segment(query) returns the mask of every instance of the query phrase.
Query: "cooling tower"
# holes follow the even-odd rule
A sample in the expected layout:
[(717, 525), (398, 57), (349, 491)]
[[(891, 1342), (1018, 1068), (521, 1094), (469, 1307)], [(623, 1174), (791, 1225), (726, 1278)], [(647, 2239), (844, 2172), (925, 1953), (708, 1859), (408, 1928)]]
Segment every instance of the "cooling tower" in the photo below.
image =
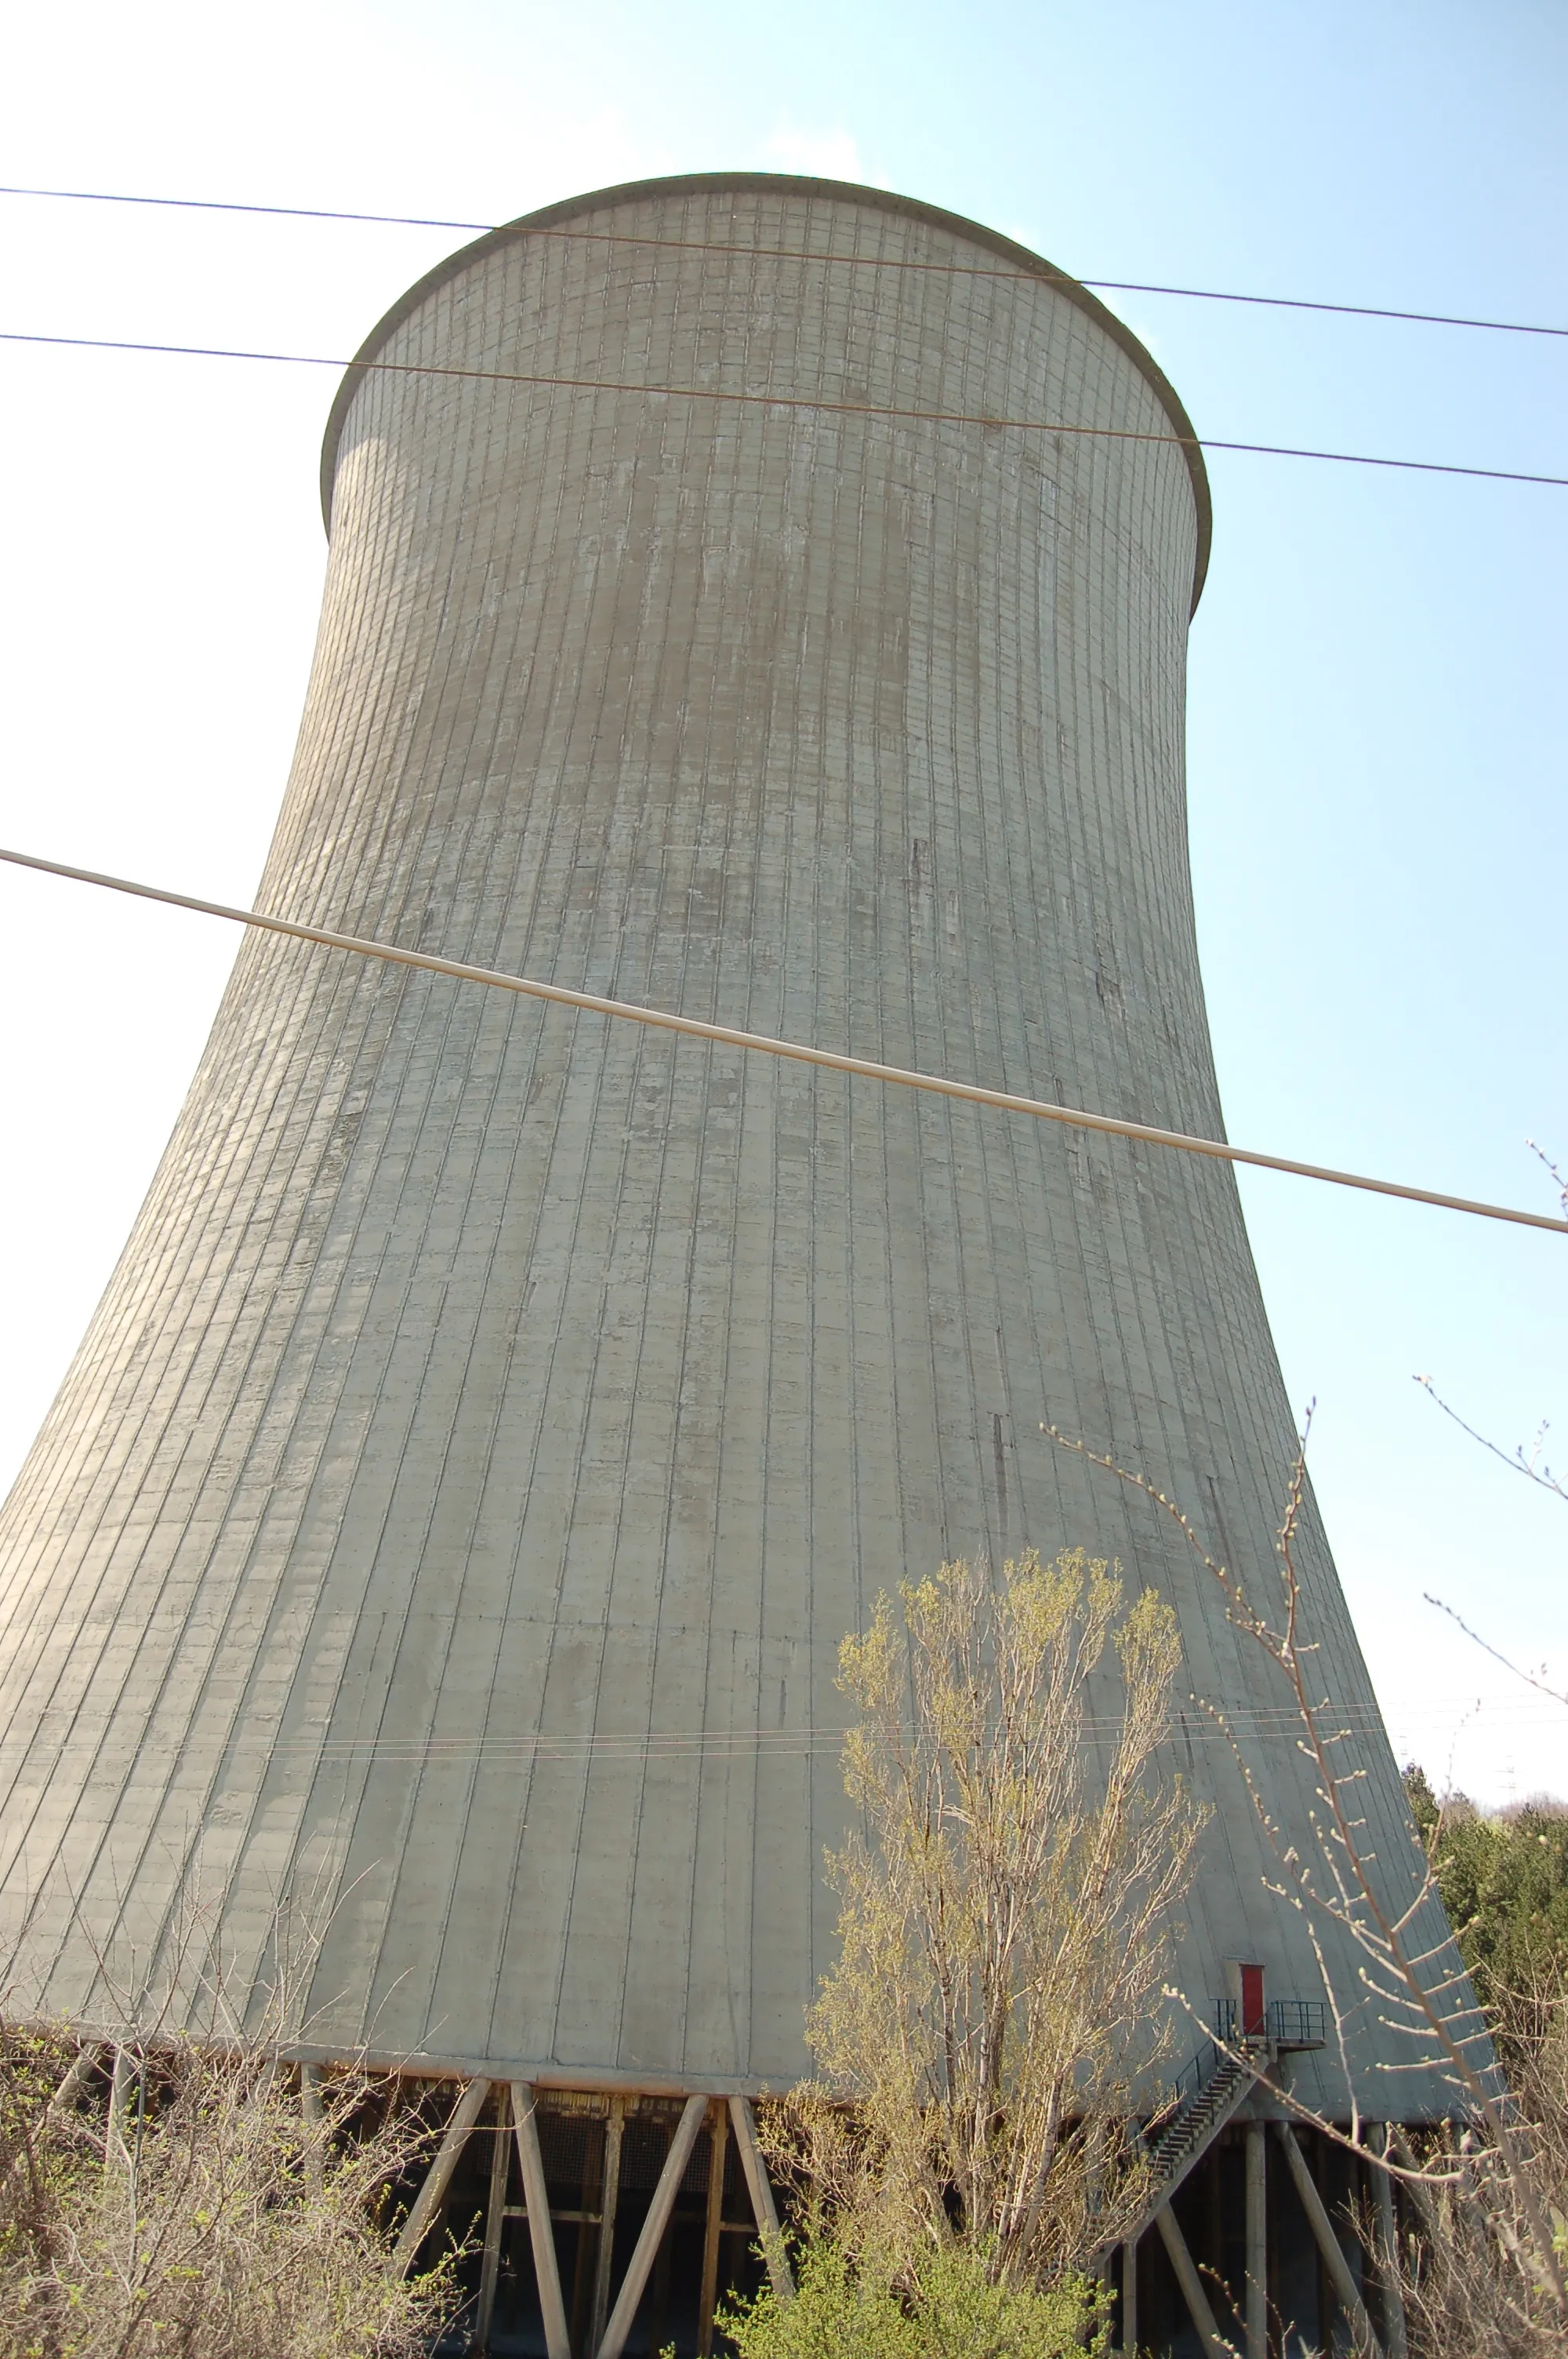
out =
[[(1311, 1782), (1276, 1675), (1167, 1521), (1041, 1433), (1050, 1421), (1181, 1501), (1217, 1557), (1267, 1585), (1296, 1443), (1228, 1168), (250, 934), (146, 1206), (0, 1527), (7, 1977), (31, 2006), (110, 2027), (180, 1985), (171, 2020), (209, 2021), (184, 1957), (220, 1938), (229, 2003), (254, 2017), (278, 1970), (282, 1923), (316, 1925), (301, 2051), (585, 2090), (745, 2094), (804, 2073), (803, 2016), (834, 1948), (822, 1851), (843, 1829), (836, 1652), (881, 1590), (948, 1557), (1085, 1544), (1171, 1599), (1185, 1647), (1182, 1692), (1223, 1707), (1285, 1838), (1308, 1850)], [(350, 369), (326, 439), (329, 580), (297, 751), (256, 907), (321, 926), (1188, 1133), (1223, 1135), (1194, 940), (1184, 808), (1184, 646), (1208, 550), (1209, 495), (1185, 414), (1149, 353), (1090, 295), (1007, 240), (921, 203), (831, 183), (741, 175), (643, 183), (561, 204), (470, 245), (399, 301)], [(1281, 1995), (1322, 1995), (1306, 1927), (1266, 1888), (1275, 1868), (1230, 1746), (1184, 1701), (1175, 1758), (1214, 1810), (1173, 1976), (1203, 2009), (1245, 1960)], [(1320, 1681), (1355, 1736), (1373, 1844), (1397, 1863), (1406, 1825), (1398, 1776), (1311, 1502), (1300, 1549)], [(1364, 2107), (1381, 2115), (1395, 2049), (1363, 2000), (1348, 2035)], [(1298, 2062), (1305, 2098), (1346, 2110), (1333, 2050)]]

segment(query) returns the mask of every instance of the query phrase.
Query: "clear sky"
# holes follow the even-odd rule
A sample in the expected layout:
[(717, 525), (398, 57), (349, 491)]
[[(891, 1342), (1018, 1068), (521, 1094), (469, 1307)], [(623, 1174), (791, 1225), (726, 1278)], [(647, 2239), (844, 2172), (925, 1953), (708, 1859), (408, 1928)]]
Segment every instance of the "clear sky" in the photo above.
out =
[[(576, 190), (662, 171), (770, 168), (874, 180), (991, 223), (1081, 274), (1568, 323), (1568, 14), (1558, 0), (1206, 0), (796, 5), (483, 5), (483, 0), (276, 0), (265, 10), (67, 0), (12, 16), (0, 110), (5, 181), (502, 220)], [(1228, 1126), (1243, 1143), (1551, 1211), (1527, 1136), (1568, 1158), (1563, 1021), (1565, 492), (1215, 453), (1215, 561), (1193, 636), (1189, 780), (1199, 929)], [(333, 371), (0, 347), (5, 462), (3, 841), (234, 901), (251, 897), (287, 771), (314, 629), (324, 555), (315, 476)], [(1428, 1591), (1568, 1685), (1568, 1513), (1464, 1440), (1411, 1380), (1423, 1372), (1505, 1449), (1556, 1418), (1568, 1465), (1568, 1241), (1258, 1175), (1242, 1190), (1292, 1397), (1318, 1402), (1311, 1462), (1396, 1748), (1492, 1800), (1568, 1785), (1568, 1712), (1515, 1685), (1422, 1599)], [(235, 942), (218, 925), (0, 871), (0, 1480), (20, 1461), (113, 1263), (192, 1071)], [(1568, 342), (1115, 294), (1208, 434), (1568, 473)], [(0, 200), (0, 327), (343, 354), (458, 234)]]

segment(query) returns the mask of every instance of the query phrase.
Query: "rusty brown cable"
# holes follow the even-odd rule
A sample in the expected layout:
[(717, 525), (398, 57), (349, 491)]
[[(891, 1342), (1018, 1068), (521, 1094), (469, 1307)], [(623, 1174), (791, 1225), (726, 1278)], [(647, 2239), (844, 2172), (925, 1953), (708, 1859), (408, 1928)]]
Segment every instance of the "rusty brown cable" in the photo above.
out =
[(579, 392), (655, 396), (828, 415), (867, 416), (903, 422), (974, 427), (1198, 450), (1280, 456), (1368, 467), (1567, 488), (1568, 476), (1394, 457), (1094, 426), (977, 413), (935, 410), (713, 387), (598, 380), (423, 363), (343, 359), (271, 351), (0, 331), (0, 342), (329, 367), (350, 373), (429, 376)]
[(231, 213), (265, 217), (489, 233), (513, 229), (520, 236), (566, 242), (640, 246), (980, 278), (1030, 279), (1100, 290), (1137, 292), (1190, 299), (1567, 339), (1568, 327), (1365, 305), (1077, 276), (1046, 267), (1035, 270), (711, 241), (664, 238), (631, 232), (605, 232), (516, 222), (499, 223), (437, 217), (403, 216), (360, 211), (276, 205), (128, 193), (0, 186), (0, 196)]

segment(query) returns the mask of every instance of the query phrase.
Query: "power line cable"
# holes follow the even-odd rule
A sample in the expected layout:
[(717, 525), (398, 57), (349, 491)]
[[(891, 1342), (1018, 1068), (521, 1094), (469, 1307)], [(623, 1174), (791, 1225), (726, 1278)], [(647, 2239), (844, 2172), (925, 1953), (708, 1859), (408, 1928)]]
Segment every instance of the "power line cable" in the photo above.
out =
[(539, 374), (374, 359), (364, 361), (243, 348), (205, 347), (168, 342), (0, 331), (0, 342), (23, 345), (255, 362), (503, 384), (566, 391), (648, 395), (826, 415), (858, 415), (913, 423), (947, 424), (1218, 451), (1278, 456), (1372, 468), (1568, 488), (1568, 476), (1404, 458), (1016, 418), (687, 386), (582, 379)]
[(1332, 1169), (914, 1071), (509, 973), (213, 901), (0, 847), (0, 861), (211, 916), (234, 923), (588, 1012), (828, 1070), (1235, 1164), (1248, 1165), (1522, 1225), (1568, 1234), (1568, 1221)]
[[(323, 1734), (287, 1738), (251, 1729), (237, 1730), (227, 1748), (230, 1756), (332, 1765), (395, 1760), (428, 1766), (549, 1762), (592, 1766), (603, 1761), (645, 1762), (653, 1759), (745, 1760), (840, 1756), (847, 1733), (840, 1724), (806, 1724), (784, 1730), (750, 1727), (559, 1734), (527, 1732), (503, 1736), (439, 1737), (416, 1731), (359, 1738)], [(1390, 1722), (1407, 1738), (1419, 1730), (1452, 1732), (1456, 1714), (1473, 1723), (1476, 1713), (1506, 1711), (1510, 1723), (1555, 1724), (1561, 1716), (1546, 1705), (1503, 1704), (1467, 1695), (1426, 1700), (1415, 1713), (1387, 1713), (1371, 1699), (1339, 1707), (1326, 1701), (1320, 1707), (1337, 1738), (1383, 1740)], [(1300, 1743), (1300, 1711), (1293, 1705), (1227, 1708), (1221, 1716), (1203, 1709), (1173, 1709), (1165, 1745)], [(1099, 1745), (1117, 1744), (1125, 1728), (1123, 1715), (1086, 1713), (1080, 1724), (1084, 1743)], [(0, 1740), (0, 1763), (26, 1758), (27, 1745)]]
[[(529, 226), (522, 234), (561, 241), (637, 245), (985, 278), (1044, 278), (1047, 283), (1076, 285), (1098, 290), (1140, 292), (1190, 299), (1565, 339), (1568, 327), (1400, 309), (1069, 275), (871, 255), (851, 255), (733, 243), (652, 237), (634, 234)], [(99, 191), (0, 186), (0, 196), (5, 196), (297, 219), (491, 233), (514, 224), (321, 208), (297, 207)]]

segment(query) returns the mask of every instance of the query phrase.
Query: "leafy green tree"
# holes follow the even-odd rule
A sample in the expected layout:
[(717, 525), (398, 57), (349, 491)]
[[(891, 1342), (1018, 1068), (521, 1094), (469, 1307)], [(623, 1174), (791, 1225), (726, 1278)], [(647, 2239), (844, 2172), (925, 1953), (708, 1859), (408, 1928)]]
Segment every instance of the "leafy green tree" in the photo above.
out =
[(1482, 2004), (1499, 2017), (1499, 2038), (1507, 2046), (1509, 2013), (1519, 2006), (1561, 2005), (1568, 1995), (1568, 1811), (1532, 1803), (1505, 1813), (1484, 1814), (1461, 1795), (1440, 1806), (1421, 1767), (1412, 1764), (1405, 1773), (1405, 1788), (1464, 1958)]
[[(839, 1685), (860, 1713), (845, 1743), (845, 1778), (861, 1826), (827, 1863), (840, 1897), (841, 1953), (807, 2022), (819, 2079), (784, 2110), (774, 2152), (799, 2165), (814, 2233), (851, 2256), (856, 2295), (884, 2285), (914, 2308), (991, 2282), (1024, 2290), (1054, 2284), (1118, 2231), (1121, 2208), (1135, 2202), (1143, 2167), (1128, 2149), (1129, 2074), (1150, 2060), (1163, 1973), (1203, 1813), (1158, 1761), (1180, 1647), (1172, 1612), (1152, 1590), (1128, 1603), (1113, 1569), (1076, 1549), (1046, 1565), (1033, 1551), (993, 1573), (961, 1560), (877, 1603), (870, 1630), (843, 1643)], [(946, 2253), (953, 2275), (931, 2277)]]

